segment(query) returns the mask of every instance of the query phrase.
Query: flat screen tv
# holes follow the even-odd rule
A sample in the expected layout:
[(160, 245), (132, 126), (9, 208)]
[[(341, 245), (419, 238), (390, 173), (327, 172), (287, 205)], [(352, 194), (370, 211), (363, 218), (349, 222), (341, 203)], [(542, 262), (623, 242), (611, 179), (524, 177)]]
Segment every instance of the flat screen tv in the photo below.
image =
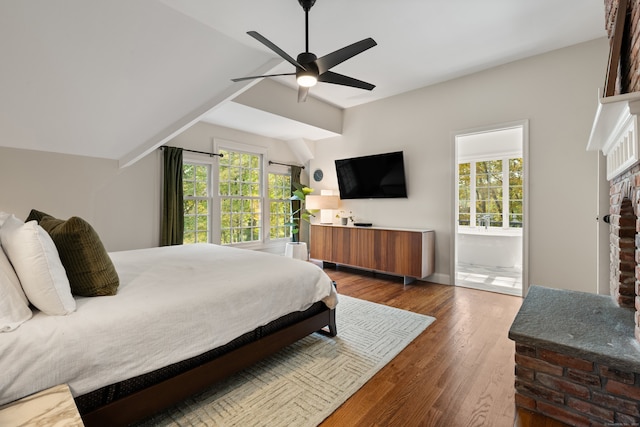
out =
[(337, 178), (341, 199), (401, 198), (407, 197), (403, 157), (403, 151), (396, 152), (335, 160)]

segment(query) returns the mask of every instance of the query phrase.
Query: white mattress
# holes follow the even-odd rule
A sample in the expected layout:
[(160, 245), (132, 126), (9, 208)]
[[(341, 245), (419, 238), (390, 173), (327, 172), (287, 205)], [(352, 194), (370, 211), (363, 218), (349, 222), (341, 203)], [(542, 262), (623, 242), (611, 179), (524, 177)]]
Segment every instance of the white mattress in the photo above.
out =
[(77, 311), (67, 316), (48, 316), (36, 310), (33, 317), (14, 331), (0, 334), (0, 405), (57, 384), (67, 383), (75, 397), (106, 385), (127, 379), (203, 353), (290, 312), (305, 310), (317, 301), (323, 300), (331, 308), (335, 307), (337, 298), (329, 277), (314, 264), (275, 255), (214, 245), (203, 244), (166, 247), (110, 253), (121, 280), (117, 295), (104, 297), (77, 297)]

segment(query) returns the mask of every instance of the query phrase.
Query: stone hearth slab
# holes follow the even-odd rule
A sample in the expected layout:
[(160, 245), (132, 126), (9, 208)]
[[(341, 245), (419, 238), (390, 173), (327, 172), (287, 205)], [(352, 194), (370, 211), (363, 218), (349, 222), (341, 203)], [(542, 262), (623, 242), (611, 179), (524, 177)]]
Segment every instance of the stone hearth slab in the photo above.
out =
[(621, 308), (615, 304), (610, 296), (592, 294), (581, 292), (555, 289), (532, 285), (509, 331), (509, 338), (519, 343), (544, 348), (561, 353), (569, 354), (575, 357), (594, 361), (631, 372), (640, 372), (640, 345), (636, 340), (634, 334), (634, 310)]

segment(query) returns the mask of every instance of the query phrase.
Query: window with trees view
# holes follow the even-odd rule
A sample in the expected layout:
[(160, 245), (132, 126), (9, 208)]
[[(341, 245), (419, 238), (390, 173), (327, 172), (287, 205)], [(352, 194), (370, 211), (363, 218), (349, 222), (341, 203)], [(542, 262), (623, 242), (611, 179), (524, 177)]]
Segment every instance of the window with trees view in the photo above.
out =
[(475, 161), (459, 164), (458, 207), (458, 223), (462, 226), (512, 227), (521, 229), (523, 220), (522, 211), (523, 179), (522, 158), (512, 158), (481, 161)]
[(290, 173), (268, 173), (268, 179), (270, 214), (270, 239), (291, 238), (291, 227), (284, 225), (290, 222), (291, 214), (291, 178)]
[(513, 159), (509, 159), (509, 227), (516, 227), (521, 228), (523, 223), (523, 163), (522, 158), (517, 158)]
[(227, 244), (262, 241), (262, 156), (258, 154), (239, 152), (222, 149), (218, 151), (224, 156), (219, 159), (219, 190), (221, 219), (220, 223), (221, 233), (220, 240), (221, 244)]
[(207, 242), (228, 245), (237, 244), (255, 246), (275, 240), (291, 238), (291, 227), (284, 225), (290, 222), (291, 208), (291, 177), (288, 168), (277, 166), (264, 167), (263, 163), (266, 152), (257, 147), (229, 142), (215, 148), (223, 157), (206, 157), (190, 156), (185, 158), (183, 162), (184, 243), (198, 243)]
[(209, 242), (211, 194), (210, 189), (210, 174), (211, 166), (204, 164), (183, 163), (183, 185), (184, 225), (184, 243), (204, 243)]

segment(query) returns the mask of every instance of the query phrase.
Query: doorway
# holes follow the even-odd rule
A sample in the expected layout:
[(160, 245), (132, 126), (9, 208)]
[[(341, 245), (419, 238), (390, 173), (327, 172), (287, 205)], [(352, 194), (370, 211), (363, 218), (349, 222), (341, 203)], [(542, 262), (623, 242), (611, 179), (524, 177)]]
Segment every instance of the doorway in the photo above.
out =
[(523, 121), (503, 125), (458, 132), (454, 136), (455, 165), (454, 191), (453, 258), (452, 276), (455, 285), (519, 296), (523, 296), (528, 286), (527, 261), (527, 180), (528, 122)]

